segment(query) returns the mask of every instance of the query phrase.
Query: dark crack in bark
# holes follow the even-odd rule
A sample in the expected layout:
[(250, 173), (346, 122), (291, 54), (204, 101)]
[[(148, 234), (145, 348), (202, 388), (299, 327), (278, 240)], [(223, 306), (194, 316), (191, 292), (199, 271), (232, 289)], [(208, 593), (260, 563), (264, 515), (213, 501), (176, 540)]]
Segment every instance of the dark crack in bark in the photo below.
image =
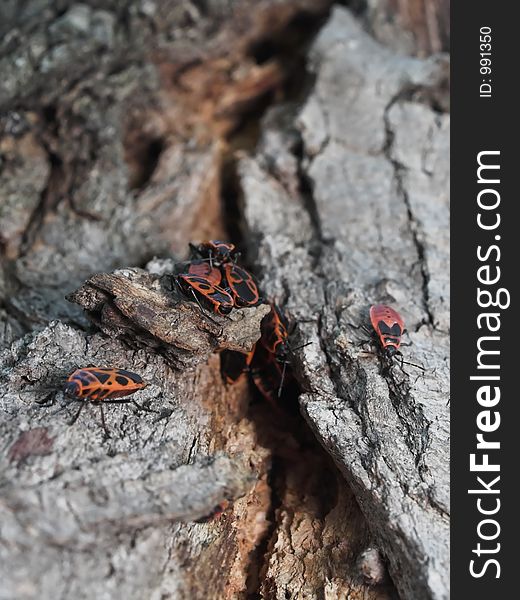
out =
[(405, 205), (408, 217), (409, 225), (409, 230), (413, 239), (417, 254), (422, 283), (422, 301), (424, 310), (427, 317), (427, 323), (430, 327), (435, 328), (435, 323), (434, 316), (430, 307), (429, 283), (430, 279), (426, 254), (425, 246), (421, 239), (420, 225), (417, 221), (413, 213), (408, 194), (407, 188), (403, 180), (404, 165), (400, 164), (392, 155), (393, 140), (395, 135), (389, 120), (388, 114), (392, 107), (402, 99), (411, 93), (407, 90), (401, 92), (394, 98), (389, 103), (385, 109), (384, 116), (384, 122), (386, 138), (383, 150), (384, 155), (392, 166), (394, 173), (394, 179), (397, 191)]

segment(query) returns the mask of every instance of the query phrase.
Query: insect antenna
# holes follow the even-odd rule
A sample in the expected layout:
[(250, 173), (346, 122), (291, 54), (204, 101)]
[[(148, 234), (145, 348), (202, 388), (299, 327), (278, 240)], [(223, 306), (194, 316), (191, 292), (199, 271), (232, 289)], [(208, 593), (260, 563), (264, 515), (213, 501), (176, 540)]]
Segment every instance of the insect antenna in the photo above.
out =
[(406, 373), (402, 367), (403, 364), (409, 365), (419, 369), (424, 372), (426, 370), (425, 367), (422, 366), (415, 363), (409, 362), (401, 358), (399, 362), (402, 370)]
[[(58, 391), (61, 385), (65, 382), (65, 378), (60, 378), (56, 380), (52, 380), (52, 383), (48, 385), (32, 387), (29, 389), (25, 389), (17, 390), (16, 393), (23, 394), (32, 393), (36, 394), (40, 392), (50, 392), (54, 391), (54, 392)], [(38, 383), (36, 382), (30, 382), (33, 383)]]
[(192, 260), (184, 261), (181, 263), (177, 263), (177, 265), (182, 264), (180, 265), (184, 265), (189, 268), (189, 267), (193, 261), (204, 262), (210, 262), (211, 264), (212, 259), (209, 257), (198, 257)]
[(288, 343), (287, 346), (292, 354), (294, 355), (294, 353), (298, 350), (310, 345), (314, 342), (310, 341), (309, 342), (302, 344), (294, 348), (292, 348)]

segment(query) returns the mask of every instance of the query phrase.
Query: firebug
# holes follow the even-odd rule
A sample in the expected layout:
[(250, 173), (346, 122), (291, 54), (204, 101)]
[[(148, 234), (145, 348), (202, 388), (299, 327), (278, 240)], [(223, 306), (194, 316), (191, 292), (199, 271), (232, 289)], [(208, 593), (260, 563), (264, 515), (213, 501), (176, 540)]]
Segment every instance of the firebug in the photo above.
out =
[(229, 313), (234, 306), (234, 302), (232, 296), (224, 289), (219, 286), (214, 284), (206, 277), (189, 274), (181, 274), (177, 276), (177, 281), (181, 289), (185, 294), (193, 296), (199, 304), (198, 297), (202, 298), (212, 306), (214, 312), (225, 315)]
[(190, 243), (190, 247), (194, 258), (197, 257), (204, 259), (209, 259), (211, 266), (215, 264), (219, 266), (226, 263), (235, 261), (238, 255), (235, 245), (233, 243), (216, 240), (211, 240), (195, 245)]
[(254, 306), (259, 303), (260, 299), (258, 288), (251, 274), (241, 267), (233, 263), (224, 263), (223, 268), (230, 291), (234, 298), (234, 302), (237, 307), (243, 307)]

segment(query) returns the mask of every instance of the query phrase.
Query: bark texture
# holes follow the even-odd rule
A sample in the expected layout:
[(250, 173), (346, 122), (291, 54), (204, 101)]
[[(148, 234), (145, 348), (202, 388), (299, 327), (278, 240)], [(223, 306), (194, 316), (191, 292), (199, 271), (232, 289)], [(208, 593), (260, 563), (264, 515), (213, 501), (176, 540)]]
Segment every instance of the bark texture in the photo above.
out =
[(398, 51), (422, 56), (426, 56), (432, 53), (449, 51), (450, 37), (450, 0), (367, 0), (367, 24), (378, 40)]
[[(369, 38), (349, 12), (337, 7), (310, 50), (310, 68), (316, 79), (304, 107), (279, 107), (267, 114), (257, 154), (240, 159), (238, 170), (256, 263), (262, 266), (263, 284), (270, 294), (281, 299), (299, 326), (298, 343), (310, 344), (298, 351), (301, 387), (309, 392), (300, 397), (302, 414), (353, 487), (362, 508), (390, 562), (391, 572), (404, 598), (447, 598), (449, 581), (449, 423), (448, 392), (449, 322), (448, 153), (449, 117), (432, 108), (428, 101), (439, 89), (446, 75), (443, 60), (419, 60), (395, 55)], [(425, 366), (424, 373), (409, 365), (405, 371), (376, 356), (365, 355), (359, 343), (365, 336), (358, 326), (368, 321), (368, 306), (380, 302), (398, 306), (406, 322), (410, 347), (404, 349), (405, 358)]]
[[(396, 54), (395, 47), (419, 56), (428, 47), (380, 46), (362, 26), (379, 36), (373, 3), (366, 9), (353, 2), (359, 16), (326, 0), (70, 2), (3, 2), (0, 11), (0, 251), (0, 598), (251, 599), (443, 599), (448, 597), (448, 310), (448, 164), (447, 65), (444, 57), (422, 59)], [(219, 351), (227, 349), (247, 351), (258, 338), (266, 306), (237, 310), (227, 317), (206, 313), (178, 293), (167, 276), (187, 254), (187, 242), (230, 237), (243, 250), (245, 263), (257, 274), (264, 294), (278, 301), (294, 324), (292, 370), (300, 386), (275, 408), (262, 401), (243, 376), (234, 386), (222, 382)], [(137, 371), (149, 385), (130, 403), (104, 405), (108, 438), (95, 405), (86, 406), (73, 426), (68, 424), (78, 409), (60, 391), (64, 377), (79, 366), (109, 366)], [(379, 301), (394, 304), (408, 326), (404, 360), (425, 365), (425, 372), (362, 353), (368, 306)]]

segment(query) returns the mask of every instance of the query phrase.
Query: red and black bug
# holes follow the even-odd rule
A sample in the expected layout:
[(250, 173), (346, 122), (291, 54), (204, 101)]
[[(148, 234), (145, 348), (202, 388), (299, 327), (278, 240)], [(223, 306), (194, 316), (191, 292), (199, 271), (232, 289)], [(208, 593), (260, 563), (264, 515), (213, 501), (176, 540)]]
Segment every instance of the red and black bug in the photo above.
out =
[(188, 269), (188, 274), (195, 275), (202, 277), (206, 279), (213, 285), (220, 285), (222, 278), (222, 274), (219, 268), (211, 266), (209, 262), (202, 260), (194, 260), (189, 264)]
[(206, 301), (212, 305), (214, 312), (222, 314), (228, 314), (234, 306), (234, 302), (232, 296), (224, 289), (217, 285), (211, 283), (207, 277), (189, 274), (182, 274), (177, 276), (177, 281), (182, 291), (188, 295), (192, 294), (198, 304), (198, 299), (197, 294)]
[(78, 369), (69, 375), (64, 386), (64, 393), (76, 399), (87, 399), (93, 402), (99, 402), (104, 400), (122, 398), (130, 395), (145, 387), (146, 384), (139, 375), (123, 369), (89, 367)]
[(250, 369), (252, 379), (256, 387), (264, 398), (273, 405), (276, 406), (276, 401), (280, 398), (285, 381), (286, 369), (286, 360), (281, 364), (275, 355), (268, 351), (263, 344), (258, 343), (252, 360)]
[[(374, 305), (370, 308), (370, 319), (373, 327), (378, 337), (385, 356), (390, 359), (396, 356), (402, 356), (399, 349), (402, 342), (402, 336), (405, 330), (404, 321), (398, 312), (389, 306), (380, 304)], [(424, 371), (424, 367), (404, 360), (401, 357), (399, 361), (402, 370), (404, 371), (402, 365), (405, 364), (412, 366)]]
[(245, 307), (254, 306), (260, 302), (260, 297), (258, 288), (252, 276), (249, 272), (233, 263), (224, 263), (223, 267), (229, 289), (234, 298), (234, 302), (237, 307)]
[(272, 403), (280, 396), (284, 381), (287, 361), (286, 356), (288, 348), (288, 331), (276, 306), (271, 302), (271, 310), (261, 321), (261, 335), (260, 339), (249, 353), (243, 353), (231, 351), (225, 351), (221, 353), (221, 370), (223, 378), (228, 384), (234, 383), (245, 372), (249, 371), (255, 385), (263, 396)]
[(236, 351), (225, 350), (220, 354), (221, 360), (221, 372), (223, 380), (228, 384), (233, 384), (239, 379), (241, 375), (249, 370), (252, 361), (255, 353), (256, 345), (248, 354)]
[(286, 357), (289, 350), (288, 341), (289, 335), (288, 330), (280, 311), (276, 305), (271, 302), (271, 310), (263, 319), (261, 323), (261, 342), (268, 352), (280, 357)]
[(401, 316), (392, 308), (386, 305), (379, 304), (373, 305), (370, 309), (370, 319), (373, 327), (379, 339), (386, 356), (391, 357), (397, 353), (401, 344), (401, 340), (404, 330), (404, 322)]
[(295, 383), (290, 366), (289, 354), (294, 352), (289, 343), (289, 331), (284, 318), (280, 310), (274, 303), (270, 303), (271, 310), (261, 321), (261, 336), (252, 351), (248, 354), (226, 351), (221, 354), (221, 369), (223, 378), (228, 384), (233, 383), (245, 372), (249, 372), (253, 383), (263, 397), (273, 406), (279, 409), (278, 401), (280, 400), (283, 390), (287, 388), (288, 383)]
[(288, 355), (292, 350), (289, 344), (289, 334), (287, 326), (279, 308), (271, 302), (271, 310), (261, 321), (261, 337), (256, 346), (255, 354), (251, 363), (251, 372), (254, 383), (264, 397), (272, 403), (281, 397), (287, 375), (291, 376), (291, 370), (286, 368), (289, 364)]
[[(70, 426), (75, 423), (84, 407), (90, 402), (100, 407), (102, 425), (107, 437), (110, 437), (104, 420), (103, 403), (118, 403), (133, 402), (139, 409), (150, 410), (138, 405), (133, 399), (126, 398), (136, 392), (145, 388), (148, 384), (137, 374), (123, 369), (88, 366), (74, 370), (62, 383), (64, 395), (72, 400), (81, 402), (78, 411), (69, 423)], [(40, 408), (49, 407), (49, 401), (61, 385), (58, 381), (48, 387), (41, 387), (35, 391), (52, 390), (50, 394), (46, 395), (45, 399), (36, 403)], [(53, 414), (56, 414), (64, 410), (71, 402), (67, 403)], [(33, 394), (35, 390), (22, 390)]]
[[(105, 422), (102, 403), (116, 401), (125, 402), (124, 398), (142, 389), (147, 385), (140, 376), (127, 370), (111, 368), (87, 367), (76, 370), (68, 376), (64, 386), (64, 394), (76, 400), (87, 400), (100, 406), (102, 424), (107, 437), (110, 437)], [(83, 402), (69, 425), (75, 424), (86, 402)]]
[(190, 243), (193, 257), (209, 259), (211, 265), (215, 264), (219, 265), (234, 261), (239, 256), (235, 246), (233, 243), (216, 240), (211, 240), (195, 245)]

